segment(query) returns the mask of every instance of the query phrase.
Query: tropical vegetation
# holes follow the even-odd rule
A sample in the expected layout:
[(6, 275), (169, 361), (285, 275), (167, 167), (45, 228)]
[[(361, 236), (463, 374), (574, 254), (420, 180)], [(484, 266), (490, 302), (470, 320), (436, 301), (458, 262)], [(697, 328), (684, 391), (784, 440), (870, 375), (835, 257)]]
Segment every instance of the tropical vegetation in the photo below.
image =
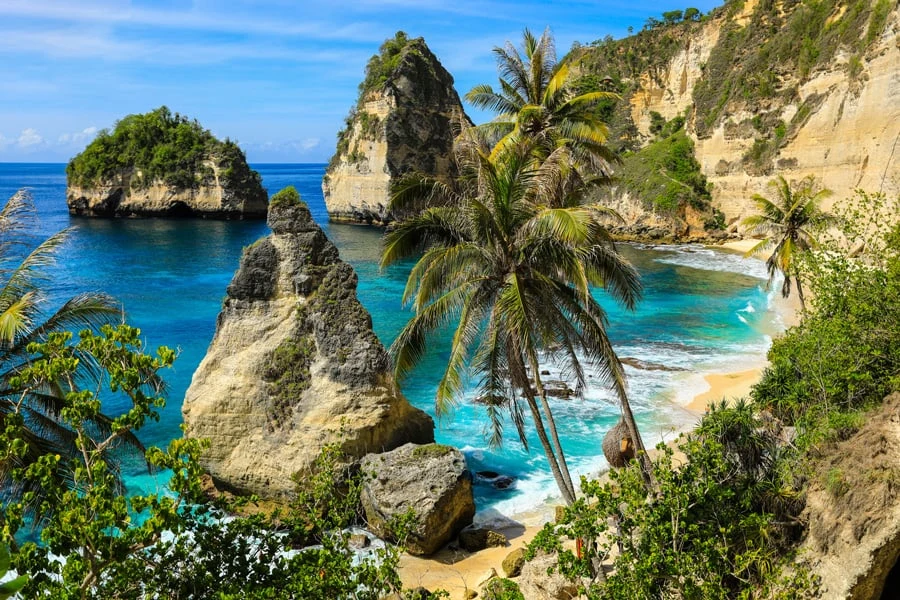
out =
[[(54, 310), (44, 310), (51, 303), (45, 291), (51, 276), (50, 271), (71, 230), (64, 230), (36, 245), (29, 244), (37, 215), (29, 192), (21, 190), (8, 200), (0, 212), (0, 347), (0, 418), (5, 426), (20, 421), (21, 450), (0, 455), (0, 483), (4, 497), (20, 497), (26, 489), (10, 478), (12, 471), (35, 463), (44, 456), (73, 454), (76, 433), (62, 418), (66, 394), (94, 381), (97, 374), (96, 365), (87, 357), (83, 357), (69, 379), (60, 379), (25, 391), (15, 383), (33, 358), (29, 345), (46, 340), (50, 334), (76, 328), (94, 328), (121, 318), (121, 308), (114, 299), (102, 293), (82, 293), (62, 302)], [(109, 417), (97, 411), (86, 421), (97, 434), (109, 432), (113, 424)], [(58, 465), (61, 477), (71, 478), (73, 474), (67, 463)], [(133, 447), (142, 449), (135, 436), (125, 436), (121, 439)]]
[[(609, 482), (582, 480), (582, 495), (557, 526), (548, 525), (531, 546), (531, 554), (543, 551), (558, 555), (560, 571), (572, 577), (583, 577), (585, 595), (592, 599), (651, 597), (713, 598), (819, 598), (819, 582), (797, 549), (809, 523), (800, 517), (810, 487), (824, 487), (835, 499), (848, 492), (847, 474), (831, 468), (827, 456), (865, 424), (870, 411), (880, 411), (885, 396), (900, 389), (900, 226), (884, 216), (896, 213), (900, 200), (890, 202), (882, 195), (861, 193), (846, 215), (841, 215), (841, 236), (821, 240), (822, 252), (806, 254), (795, 267), (809, 283), (812, 298), (802, 321), (774, 342), (768, 356), (770, 364), (748, 398), (731, 405), (714, 404), (693, 432), (683, 435), (676, 446), (683, 456), (675, 460), (672, 449), (661, 445), (652, 466), (659, 493), (648, 493), (635, 464), (610, 474)], [(855, 465), (862, 471), (858, 481), (896, 481), (897, 471), (883, 472), (879, 466)], [(612, 570), (605, 581), (596, 576), (595, 562), (611, 562)], [(573, 553), (566, 539), (586, 539), (582, 556)], [(848, 252), (866, 241), (862, 254)]]
[(565, 61), (557, 61), (553, 37), (548, 29), (538, 38), (525, 28), (520, 52), (510, 41), (503, 47), (494, 48), (500, 74), (498, 91), (488, 84), (477, 85), (465, 95), (465, 99), (476, 107), (496, 113), (495, 119), (479, 127), (495, 137), (498, 149), (526, 140), (531, 144), (536, 160), (544, 160), (556, 150), (564, 148), (569, 152), (573, 161), (591, 175), (610, 175), (610, 164), (618, 160), (607, 146), (608, 128), (596, 110), (597, 106), (614, 98), (612, 93), (596, 90), (575, 94), (571, 85), (571, 65)]
[(586, 385), (582, 361), (599, 368), (603, 378), (622, 401), (634, 440), (640, 441), (628, 404), (624, 371), (605, 332), (606, 312), (592, 295), (592, 287), (603, 287), (614, 300), (632, 309), (641, 296), (638, 273), (616, 250), (600, 219), (610, 212), (600, 206), (579, 204), (581, 196), (568, 179), (573, 173), (565, 160), (557, 164), (552, 156), (539, 166), (534, 162), (529, 142), (509, 143), (490, 153), (486, 147), (459, 148), (460, 171), (466, 178), (456, 187), (418, 176), (395, 194), (392, 207), (414, 202), (431, 206), (398, 225), (385, 236), (381, 263), (383, 267), (410, 256), (421, 255), (409, 275), (403, 300), (412, 304), (415, 314), (391, 346), (396, 376), (401, 379), (423, 356), (431, 333), (443, 325), (456, 322), (448, 363), (437, 389), (436, 408), (440, 415), (463, 395), (467, 366), (479, 377), (477, 393), (491, 420), (493, 444), (501, 442), (503, 430), (502, 412), (507, 412), (526, 448), (525, 423), (529, 415), (565, 502), (575, 501), (575, 491), (541, 377), (540, 363), (551, 358), (563, 365), (579, 393)]
[(130, 187), (141, 189), (160, 181), (170, 186), (183, 189), (193, 188), (213, 178), (213, 170), (209, 163), (213, 161), (221, 171), (224, 182), (232, 187), (254, 186), (258, 188), (261, 184), (260, 175), (247, 167), (244, 153), (236, 143), (230, 140), (220, 141), (196, 121), (162, 106), (147, 113), (129, 115), (118, 121), (112, 130), (101, 130), (96, 137), (84, 150), (69, 161), (66, 171), (69, 184), (87, 187), (127, 177)]
[(753, 195), (752, 199), (760, 213), (746, 218), (741, 223), (751, 234), (766, 236), (746, 253), (749, 257), (771, 250), (766, 262), (770, 285), (777, 273), (783, 275), (782, 294), (786, 299), (790, 294), (793, 280), (803, 311), (806, 309), (801, 277), (796, 267), (802, 253), (810, 251), (818, 246), (817, 235), (836, 220), (820, 209), (819, 202), (831, 195), (830, 190), (822, 188), (812, 175), (797, 181), (789, 182), (781, 174), (768, 183), (775, 198), (771, 200), (759, 194)]

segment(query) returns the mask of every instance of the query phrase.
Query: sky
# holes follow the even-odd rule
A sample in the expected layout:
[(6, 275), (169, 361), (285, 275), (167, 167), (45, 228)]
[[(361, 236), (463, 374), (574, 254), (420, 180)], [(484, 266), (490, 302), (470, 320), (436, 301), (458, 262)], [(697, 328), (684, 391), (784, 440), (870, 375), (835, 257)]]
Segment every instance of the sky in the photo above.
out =
[[(334, 151), (337, 132), (354, 101), (367, 61), (385, 39), (402, 29), (412, 37), (422, 37), (453, 77), (460, 96), (479, 83), (496, 84), (497, 72), (491, 49), (510, 40), (517, 44), (525, 27), (537, 32), (551, 28), (560, 58), (575, 41), (586, 43), (611, 35), (616, 38), (627, 36), (629, 25), (638, 31), (648, 17), (693, 5), (705, 13), (722, 0), (527, 0), (516, 2), (504, 0), (233, 0), (0, 0), (0, 162), (65, 162), (84, 148), (101, 128), (111, 128), (124, 115), (149, 111), (162, 105), (197, 120), (217, 136), (238, 141), (251, 162), (325, 162)], [(490, 117), (465, 107), (476, 123)]]

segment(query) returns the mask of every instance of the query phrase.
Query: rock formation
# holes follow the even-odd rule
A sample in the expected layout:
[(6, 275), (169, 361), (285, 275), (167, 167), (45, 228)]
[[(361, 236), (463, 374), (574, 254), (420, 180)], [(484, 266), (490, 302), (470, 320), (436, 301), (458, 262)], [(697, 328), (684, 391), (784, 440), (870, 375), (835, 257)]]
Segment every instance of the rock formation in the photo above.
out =
[(196, 217), (230, 219), (262, 218), (266, 216), (268, 200), (259, 175), (247, 165), (244, 153), (234, 142), (218, 140), (196, 122), (162, 107), (145, 114), (128, 116), (117, 123), (113, 132), (103, 130), (86, 149), (70, 161), (67, 167), (67, 204), (70, 214), (97, 217)]
[(338, 444), (349, 460), (391, 449), (408, 442), (425, 443), (433, 442), (433, 421), (425, 413), (412, 407), (397, 389), (390, 374), (388, 356), (372, 330), (370, 317), (356, 298), (357, 277), (352, 268), (339, 259), (336, 247), (326, 238), (294, 190), (274, 196), (267, 221), (273, 233), (244, 250), (240, 266), (229, 287), (212, 342), (187, 391), (183, 407), (187, 436), (210, 439), (211, 446), (201, 459), (204, 466), (222, 488), (269, 497), (288, 497), (293, 489), (292, 475), (310, 466), (325, 444)]
[(322, 188), (330, 218), (334, 221), (373, 224), (386, 224), (395, 219), (388, 208), (391, 185), (406, 173), (417, 172), (442, 178), (452, 176), (455, 167), (451, 155), (453, 140), (462, 121), (468, 121), (453, 85), (453, 78), (443, 67), (421, 38), (409, 40), (401, 32), (396, 38), (385, 43), (380, 56), (375, 56), (367, 68), (366, 80), (362, 85), (358, 104), (347, 119), (347, 126), (339, 135), (337, 150), (327, 169)]
[(222, 166), (213, 157), (203, 163), (210, 172), (196, 187), (184, 188), (169, 185), (159, 179), (141, 189), (131, 188), (131, 173), (124, 173), (116, 179), (86, 187), (71, 185), (67, 187), (67, 202), (70, 214), (82, 216), (105, 217), (192, 217), (234, 219), (265, 218), (267, 209), (266, 191), (256, 182), (247, 188), (224, 181)]
[[(823, 205), (826, 209), (851, 197), (857, 188), (893, 196), (900, 193), (900, 103), (893, 99), (900, 97), (900, 16), (896, 3), (835, 2), (832, 14), (813, 15), (805, 2), (732, 2), (710, 14), (708, 19), (643, 31), (629, 39), (613, 41), (618, 53), (603, 47), (581, 49), (575, 56), (584, 73), (597, 76), (616, 75), (624, 99), (612, 118), (612, 143), (619, 143), (619, 137), (635, 140), (640, 148), (654, 138), (654, 121), (682, 119), (701, 171), (711, 185), (712, 205), (722, 213), (724, 224), (734, 230), (738, 221), (756, 211), (750, 199), (755, 193), (768, 194), (766, 183), (778, 174), (796, 181), (811, 173), (835, 194)], [(622, 187), (607, 202), (639, 230), (628, 228), (617, 233), (635, 233), (642, 237), (688, 238), (703, 231), (705, 225), (694, 216), (676, 218), (675, 228), (665, 226), (671, 218)], [(808, 41), (794, 31), (790, 19), (809, 20), (823, 19)], [(813, 44), (817, 58), (809, 58), (802, 44)], [(631, 55), (632, 65), (624, 65), (615, 58)]]
[(406, 548), (411, 554), (428, 555), (435, 552), (452, 539), (466, 526), (471, 523), (475, 513), (471, 477), (462, 454), (454, 448), (437, 444), (423, 445), (407, 444), (390, 452), (367, 456), (363, 459), (361, 468), (367, 479), (362, 490), (361, 499), (369, 528), (381, 538), (397, 541), (391, 529), (391, 521), (411, 509), (415, 515), (411, 531), (405, 541)]

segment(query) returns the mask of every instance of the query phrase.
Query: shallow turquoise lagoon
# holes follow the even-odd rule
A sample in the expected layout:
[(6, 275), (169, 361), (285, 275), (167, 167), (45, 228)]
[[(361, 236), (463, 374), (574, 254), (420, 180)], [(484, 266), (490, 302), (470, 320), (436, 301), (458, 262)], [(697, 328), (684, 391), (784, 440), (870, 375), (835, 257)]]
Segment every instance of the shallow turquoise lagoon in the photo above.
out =
[[(21, 187), (31, 188), (41, 221), (35, 239), (69, 226), (75, 227), (55, 273), (51, 295), (57, 300), (85, 290), (104, 290), (122, 301), (131, 323), (141, 328), (150, 346), (167, 345), (180, 351), (174, 369), (168, 376), (170, 400), (159, 422), (149, 424), (141, 435), (146, 444), (163, 444), (180, 434), (180, 406), (185, 390), (211, 339), (225, 290), (237, 266), (242, 248), (269, 231), (264, 223), (155, 220), (94, 220), (69, 217), (65, 205), (65, 176), (63, 164), (0, 164), (0, 195), (4, 200)], [(783, 328), (771, 306), (772, 294), (766, 291), (764, 265), (735, 255), (699, 247), (622, 245), (623, 251), (642, 273), (646, 296), (635, 313), (628, 313), (596, 293), (610, 314), (609, 333), (620, 356), (643, 368), (627, 366), (631, 398), (647, 444), (654, 444), (690, 427), (698, 418), (681, 407), (704, 388), (703, 374), (741, 369), (761, 362), (772, 336)], [(438, 423), (437, 440), (462, 448), (473, 471), (493, 471), (514, 478), (514, 485), (500, 491), (476, 476), (476, 497), (481, 521), (521, 513), (554, 497), (556, 488), (535, 438), (528, 454), (512, 433), (500, 450), (486, 447), (484, 411), (468, 399)], [(403, 265), (379, 273), (377, 265), (380, 230), (328, 223), (320, 186), (325, 165), (256, 165), (270, 193), (292, 183), (310, 206), (313, 215), (359, 274), (359, 298), (371, 313), (375, 331), (387, 346), (410, 316), (398, 302), (407, 276)], [(593, 473), (606, 466), (599, 449), (603, 434), (618, 419), (618, 409), (610, 394), (599, 385), (590, 385), (583, 399), (552, 402), (570, 465), (576, 473)], [(438, 340), (425, 360), (402, 387), (410, 402), (433, 415), (433, 393), (447, 352)], [(157, 483), (136, 465), (127, 471), (129, 485), (136, 490), (151, 490)], [(114, 398), (106, 407), (107, 412), (117, 411)]]

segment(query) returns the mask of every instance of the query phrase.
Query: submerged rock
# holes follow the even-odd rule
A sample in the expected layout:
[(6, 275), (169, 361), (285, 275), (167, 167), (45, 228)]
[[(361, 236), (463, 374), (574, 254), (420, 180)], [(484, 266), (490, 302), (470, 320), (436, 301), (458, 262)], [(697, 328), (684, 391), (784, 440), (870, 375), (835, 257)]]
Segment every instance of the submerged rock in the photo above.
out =
[(453, 78), (440, 63), (421, 38), (409, 39), (401, 32), (382, 46), (380, 54), (373, 57), (367, 68), (358, 103), (347, 119), (347, 126), (339, 135), (337, 150), (328, 167), (322, 186), (324, 198), (331, 220), (383, 225), (396, 219), (388, 207), (392, 185), (406, 173), (415, 172), (446, 179), (456, 173), (452, 156), (453, 141), (459, 130), (459, 123), (469, 123), (453, 85)]
[(371, 329), (371, 319), (356, 297), (357, 276), (351, 267), (340, 260), (336, 248), (313, 221), (306, 206), (295, 193), (296, 201), (273, 203), (268, 221), (273, 233), (245, 249), (219, 315), (215, 336), (189, 387), (182, 407), (187, 436), (211, 440), (201, 462), (222, 488), (269, 497), (290, 497), (295, 485), (291, 477), (309, 468), (324, 446), (337, 443), (348, 460), (395, 448), (408, 442), (425, 443), (433, 442), (433, 420), (423, 412), (411, 406), (398, 390), (392, 378), (387, 353)]
[(411, 554), (428, 555), (435, 552), (452, 539), (466, 526), (471, 523), (475, 513), (471, 477), (462, 454), (453, 447), (435, 444), (423, 445), (407, 444), (392, 451), (366, 456), (360, 464), (366, 479), (361, 496), (362, 503), (369, 528), (380, 537), (393, 541), (399, 541), (392, 528), (392, 520), (412, 510), (414, 516), (411, 530), (404, 543)]

